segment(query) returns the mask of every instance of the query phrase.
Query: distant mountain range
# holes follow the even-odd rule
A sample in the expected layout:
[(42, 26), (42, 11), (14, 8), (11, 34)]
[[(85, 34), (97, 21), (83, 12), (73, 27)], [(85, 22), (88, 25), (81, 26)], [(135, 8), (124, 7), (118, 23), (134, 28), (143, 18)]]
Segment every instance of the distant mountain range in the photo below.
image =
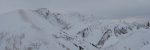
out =
[(89, 15), (83, 15), (79, 13), (72, 13), (64, 14), (55, 12), (51, 12), (51, 11), (45, 8), (39, 8), (41, 9), (33, 10), (26, 10), (20, 9), (0, 15), (0, 50), (144, 50), (148, 50), (150, 42), (150, 17), (128, 17), (120, 18), (106, 17), (101, 17)]

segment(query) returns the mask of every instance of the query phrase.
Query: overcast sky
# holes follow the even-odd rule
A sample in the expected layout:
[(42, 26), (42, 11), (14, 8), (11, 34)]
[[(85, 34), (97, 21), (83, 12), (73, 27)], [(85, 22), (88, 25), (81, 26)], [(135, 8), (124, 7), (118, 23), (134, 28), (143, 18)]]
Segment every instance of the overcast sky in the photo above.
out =
[(43, 8), (48, 8), (52, 11), (68, 12), (72, 11), (79, 12), (87, 14), (91, 14), (103, 16), (143, 16), (150, 15), (150, 0), (0, 0), (0, 14), (10, 11), (12, 11), (18, 9), (32, 9), (41, 8), (45, 7)]

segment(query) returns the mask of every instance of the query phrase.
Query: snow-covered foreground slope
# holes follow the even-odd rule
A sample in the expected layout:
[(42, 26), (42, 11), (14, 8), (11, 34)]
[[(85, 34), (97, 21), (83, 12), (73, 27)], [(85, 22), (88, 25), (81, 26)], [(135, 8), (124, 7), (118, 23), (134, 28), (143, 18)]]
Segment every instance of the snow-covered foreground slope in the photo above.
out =
[(149, 30), (150, 24), (149, 22), (150, 18), (146, 17), (138, 17), (118, 18), (104, 18), (91, 16), (83, 15), (79, 13), (73, 13), (63, 14), (54, 12), (50, 12), (50, 11), (44, 8), (36, 10), (21, 10), (23, 9), (13, 11), (11, 12), (0, 15), (0, 50), (141, 50), (145, 50), (145, 48), (149, 48), (149, 44), (150, 40), (149, 38), (150, 32)]
[(50, 24), (43, 18), (39, 16), (35, 13), (31, 11), (18, 10), (16, 11), (15, 11), (8, 13), (5, 14), (0, 16), (0, 21), (1, 19), (0, 24), (1, 22), (0, 27), (0, 32), (1, 30), (0, 37), (1, 37), (0, 44), (0, 49), (3, 50), (31, 50), (33, 49), (38, 50), (36, 49), (45, 50), (50, 50), (48, 49), (59, 50), (63, 48), (61, 48), (56, 44), (54, 43), (56, 43), (54, 38), (50, 35), (53, 33), (56, 33), (57, 32), (56, 28), (57, 30), (57, 27), (52, 27), (52, 25)]

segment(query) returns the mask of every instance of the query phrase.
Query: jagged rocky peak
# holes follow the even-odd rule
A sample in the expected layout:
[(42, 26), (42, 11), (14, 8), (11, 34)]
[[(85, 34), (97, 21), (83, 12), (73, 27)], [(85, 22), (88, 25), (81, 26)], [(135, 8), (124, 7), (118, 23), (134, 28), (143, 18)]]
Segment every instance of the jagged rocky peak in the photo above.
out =
[(40, 8), (36, 10), (35, 11), (39, 14), (44, 16), (48, 16), (50, 12), (47, 8)]
[(56, 16), (61, 14), (59, 13), (55, 13), (50, 11), (49, 9), (45, 8), (40, 8), (34, 11), (41, 15), (45, 17), (46, 18), (49, 16)]

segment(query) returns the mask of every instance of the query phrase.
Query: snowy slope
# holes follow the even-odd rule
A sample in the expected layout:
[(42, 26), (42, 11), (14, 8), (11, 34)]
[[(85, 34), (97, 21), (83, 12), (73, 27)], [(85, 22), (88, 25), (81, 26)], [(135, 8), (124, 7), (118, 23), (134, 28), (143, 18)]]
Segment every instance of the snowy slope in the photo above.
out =
[[(26, 50), (35, 49), (46, 50), (51, 49), (55, 50), (59, 50), (62, 48), (57, 47), (59, 46), (55, 44), (56, 42), (52, 40), (56, 40), (52, 38), (51, 34), (56, 32), (54, 31), (57, 31), (56, 29), (58, 28), (56, 27), (54, 28), (43, 18), (39, 16), (35, 13), (31, 11), (19, 10), (17, 10), (15, 11), (1, 15), (0, 20), (1, 20), (0, 24), (1, 22), (0, 26), (1, 36), (2, 41), (1, 39), (1, 44), (0, 46), (1, 50), (8, 50), (6, 49), (15, 50), (21, 50), (28, 49)], [(51, 32), (52, 30), (53, 32)], [(3, 36), (4, 35), (6, 36)], [(56, 47), (58, 48), (55, 48)]]
[[(138, 50), (149, 47), (150, 46), (148, 46), (150, 41), (149, 37), (150, 33), (149, 29), (150, 25), (149, 21), (150, 19), (149, 17), (137, 17), (117, 18), (106, 18), (87, 15), (83, 15), (79, 13), (71, 13), (65, 14), (61, 13), (53, 12), (50, 11), (45, 8), (40, 8), (42, 9), (32, 10), (23, 10), (21, 9), (10, 12), (0, 15), (0, 50)], [(146, 46), (148, 47), (144, 47), (145, 46)]]
[(143, 50), (149, 50), (150, 49), (150, 45), (147, 45), (142, 48), (140, 49)]

